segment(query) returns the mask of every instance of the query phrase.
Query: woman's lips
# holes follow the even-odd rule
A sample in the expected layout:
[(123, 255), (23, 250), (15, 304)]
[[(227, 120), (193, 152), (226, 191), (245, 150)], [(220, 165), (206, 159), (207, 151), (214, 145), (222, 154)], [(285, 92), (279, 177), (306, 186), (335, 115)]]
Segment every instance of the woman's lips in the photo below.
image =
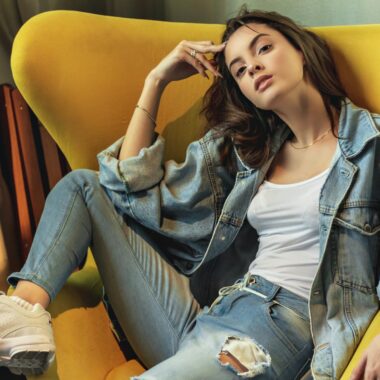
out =
[(272, 81), (272, 75), (264, 75), (258, 78), (257, 79), (255, 83), (255, 89), (259, 92), (261, 92), (271, 85)]

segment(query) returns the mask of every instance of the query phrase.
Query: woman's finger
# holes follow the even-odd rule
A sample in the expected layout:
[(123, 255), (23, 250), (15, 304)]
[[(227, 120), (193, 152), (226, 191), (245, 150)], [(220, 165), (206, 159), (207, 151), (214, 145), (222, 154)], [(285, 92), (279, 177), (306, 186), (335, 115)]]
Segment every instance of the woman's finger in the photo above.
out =
[(187, 42), (192, 43), (204, 45), (208, 46), (209, 45), (215, 45), (215, 43), (213, 41), (209, 40), (205, 41), (189, 41)]
[(218, 71), (216, 68), (205, 56), (201, 54), (198, 54), (197, 53), (196, 58), (202, 65), (216, 76), (222, 77), (222, 76)]
[(216, 69), (214, 65), (200, 52), (195, 49), (189, 49), (187, 50), (186, 50), (193, 60), (198, 62), (206, 69), (207, 69), (215, 75), (221, 77), (221, 75)]
[(224, 43), (217, 45), (212, 45), (212, 41), (208, 41), (208, 43), (202, 46), (198, 45), (198, 42), (186, 41), (184, 46), (190, 48), (190, 55), (192, 55), (202, 63), (207, 69), (211, 71), (214, 75), (222, 77), (220, 73), (216, 70), (215, 66), (216, 62), (212, 57), (210, 60), (204, 54), (211, 53), (216, 53), (222, 51), (226, 45)]
[(197, 42), (185, 41), (184, 46), (194, 49), (199, 52), (204, 54), (209, 53), (215, 53), (219, 52), (223, 50), (225, 46), (225, 43), (214, 45), (216, 44), (198, 44)]
[(365, 353), (360, 360), (357, 366), (353, 371), (351, 375), (350, 380), (362, 380), (364, 374), (367, 360), (367, 356)]
[(209, 79), (204, 67), (196, 58), (194, 58), (189, 54), (185, 54), (184, 60), (189, 64), (195, 68), (199, 73), (201, 75)]

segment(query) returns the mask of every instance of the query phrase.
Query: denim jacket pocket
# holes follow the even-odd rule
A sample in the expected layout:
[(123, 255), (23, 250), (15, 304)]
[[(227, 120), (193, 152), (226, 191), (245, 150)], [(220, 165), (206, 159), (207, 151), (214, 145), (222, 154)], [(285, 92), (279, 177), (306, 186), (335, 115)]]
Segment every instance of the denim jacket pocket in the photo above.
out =
[(380, 202), (356, 201), (351, 202), (346, 202), (340, 210), (339, 210), (335, 219), (335, 223), (342, 226), (360, 233), (366, 236), (372, 236), (380, 232)]
[(331, 346), (327, 343), (317, 346), (314, 350), (314, 354), (311, 365), (314, 376), (318, 378), (325, 379), (333, 379), (333, 364), (332, 351)]
[(336, 239), (335, 241), (337, 256), (338, 273), (337, 284), (346, 288), (356, 289), (366, 294), (372, 294), (376, 292), (376, 270), (380, 248), (380, 215), (378, 202), (360, 201), (351, 201), (344, 204), (339, 210), (334, 220)]

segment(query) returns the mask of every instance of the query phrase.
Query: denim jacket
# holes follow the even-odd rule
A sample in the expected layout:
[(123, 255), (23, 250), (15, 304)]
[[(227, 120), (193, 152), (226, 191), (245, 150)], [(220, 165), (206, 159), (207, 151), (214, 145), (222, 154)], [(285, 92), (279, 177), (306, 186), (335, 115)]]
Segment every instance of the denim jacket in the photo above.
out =
[[(194, 295), (198, 295), (206, 303), (211, 301), (219, 287), (230, 284), (248, 270), (249, 263), (254, 259), (258, 248), (257, 232), (247, 223), (246, 216), (248, 207), (264, 178), (276, 153), (291, 131), (286, 125), (278, 128), (273, 139), (270, 159), (259, 169), (252, 169), (243, 162), (235, 149), (234, 154), (238, 171), (231, 175), (221, 163), (220, 150), (223, 138), (210, 131), (203, 138), (190, 144), (187, 150), (185, 161), (179, 164), (173, 161), (163, 162), (164, 140), (160, 135), (150, 147), (142, 149), (138, 156), (122, 160), (117, 159), (123, 141), (123, 137), (98, 154), (100, 182), (120, 214), (135, 220), (161, 239), (167, 255), (175, 267), (182, 273), (191, 277)], [(320, 262), (310, 291), (309, 306), (311, 329), (315, 348), (311, 366), (314, 379), (339, 379), (362, 337), (379, 308), (377, 286), (379, 281), (380, 233), (380, 116), (357, 107), (347, 99), (343, 104), (339, 122), (339, 141), (341, 154), (335, 161), (321, 190), (319, 202), (320, 240)]]

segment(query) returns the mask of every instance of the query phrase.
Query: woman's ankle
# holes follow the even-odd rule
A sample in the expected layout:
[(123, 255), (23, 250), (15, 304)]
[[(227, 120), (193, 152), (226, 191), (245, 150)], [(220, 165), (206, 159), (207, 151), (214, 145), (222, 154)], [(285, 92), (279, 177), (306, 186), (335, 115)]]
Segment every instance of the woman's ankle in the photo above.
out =
[(50, 302), (50, 298), (48, 293), (41, 287), (33, 282), (24, 280), (20, 280), (17, 284), (16, 288), (12, 294), (12, 296), (16, 296), (28, 302), (33, 305), (39, 303), (42, 307), (47, 308)]

